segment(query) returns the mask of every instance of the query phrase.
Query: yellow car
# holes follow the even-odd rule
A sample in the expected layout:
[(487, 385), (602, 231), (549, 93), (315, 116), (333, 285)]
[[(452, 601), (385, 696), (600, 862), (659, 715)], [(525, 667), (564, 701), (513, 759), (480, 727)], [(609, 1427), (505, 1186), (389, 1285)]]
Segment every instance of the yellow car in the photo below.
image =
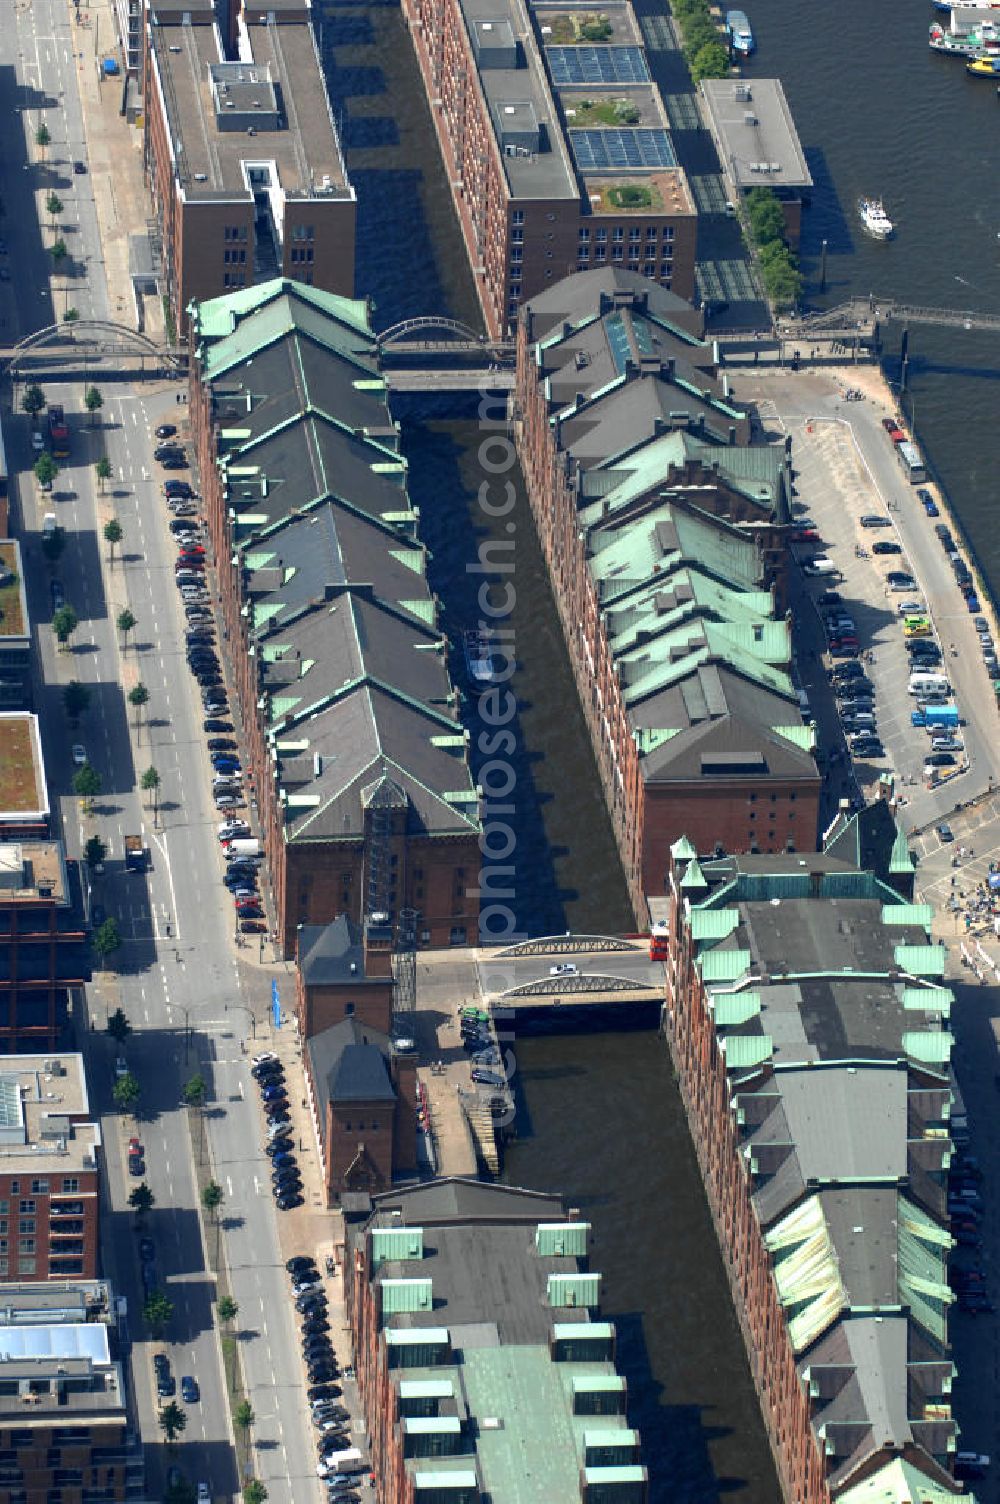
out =
[(909, 639), (930, 636), (932, 629), (929, 620), (923, 617), (910, 617), (904, 619), (903, 628), (905, 638)]

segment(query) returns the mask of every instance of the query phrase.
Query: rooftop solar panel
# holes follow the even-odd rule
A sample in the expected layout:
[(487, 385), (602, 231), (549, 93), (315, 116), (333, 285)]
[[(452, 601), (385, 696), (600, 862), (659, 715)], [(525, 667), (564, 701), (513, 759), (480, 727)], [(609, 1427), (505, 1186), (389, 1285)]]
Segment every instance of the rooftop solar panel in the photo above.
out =
[(650, 79), (642, 49), (634, 46), (581, 46), (565, 47), (556, 46), (545, 49), (554, 82), (557, 87), (571, 85), (647, 83)]
[(577, 163), (582, 171), (605, 169), (643, 169), (672, 167), (677, 164), (668, 132), (662, 129), (638, 128), (634, 129), (571, 129), (570, 137)]
[(622, 318), (619, 313), (611, 313), (605, 321), (605, 329), (611, 352), (618, 374), (623, 375), (625, 368), (625, 364), (630, 352), (627, 332)]

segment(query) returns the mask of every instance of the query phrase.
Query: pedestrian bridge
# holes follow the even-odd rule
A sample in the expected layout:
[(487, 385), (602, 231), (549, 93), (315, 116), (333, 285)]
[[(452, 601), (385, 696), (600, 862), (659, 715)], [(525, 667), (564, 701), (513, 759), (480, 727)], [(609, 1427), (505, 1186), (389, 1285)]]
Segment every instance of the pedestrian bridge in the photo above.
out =
[(69, 379), (78, 376), (85, 380), (91, 375), (135, 377), (177, 377), (186, 373), (188, 353), (186, 347), (160, 345), (144, 334), (128, 326), (109, 321), (81, 319), (48, 326), (32, 333), (13, 346), (0, 350), (0, 359), (12, 382), (40, 380), (44, 378)]

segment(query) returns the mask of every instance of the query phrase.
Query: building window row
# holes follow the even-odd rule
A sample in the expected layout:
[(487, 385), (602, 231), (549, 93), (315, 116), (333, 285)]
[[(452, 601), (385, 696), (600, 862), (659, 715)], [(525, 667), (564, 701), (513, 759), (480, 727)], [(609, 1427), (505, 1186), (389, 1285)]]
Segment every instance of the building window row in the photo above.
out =
[(246, 264), (247, 252), (245, 248), (238, 249), (227, 249), (224, 253), (224, 264)]
[(291, 233), (291, 237), (293, 241), (313, 241), (315, 237), (314, 225), (297, 224), (292, 226)]
[(226, 226), (224, 229), (224, 239), (227, 241), (247, 241), (248, 237), (248, 230), (246, 225), (238, 226)]
[(314, 249), (311, 247), (299, 248), (293, 247), (291, 251), (291, 261), (293, 264), (310, 263), (314, 262)]
[(242, 287), (246, 285), (246, 277), (244, 272), (228, 272), (224, 274), (224, 287), (228, 289)]

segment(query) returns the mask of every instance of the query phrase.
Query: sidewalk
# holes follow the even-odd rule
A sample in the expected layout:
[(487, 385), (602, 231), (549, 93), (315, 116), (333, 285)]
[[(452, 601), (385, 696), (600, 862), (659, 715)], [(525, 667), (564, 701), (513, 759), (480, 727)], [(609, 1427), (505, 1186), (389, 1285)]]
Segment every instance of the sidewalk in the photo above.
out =
[[(91, 182), (101, 240), (111, 319), (133, 328), (136, 324), (136, 310), (129, 286), (129, 234), (143, 234), (152, 211), (144, 183), (142, 161), (143, 134), (141, 127), (131, 127), (120, 112), (123, 86), (123, 76), (102, 80), (99, 57), (113, 53), (116, 33), (112, 6), (108, 0), (90, 0), (85, 10), (90, 19), (89, 27), (73, 22), (74, 36), (78, 44), (76, 63)], [(158, 342), (165, 337), (163, 311), (159, 300), (147, 297), (143, 302), (144, 333)]]

